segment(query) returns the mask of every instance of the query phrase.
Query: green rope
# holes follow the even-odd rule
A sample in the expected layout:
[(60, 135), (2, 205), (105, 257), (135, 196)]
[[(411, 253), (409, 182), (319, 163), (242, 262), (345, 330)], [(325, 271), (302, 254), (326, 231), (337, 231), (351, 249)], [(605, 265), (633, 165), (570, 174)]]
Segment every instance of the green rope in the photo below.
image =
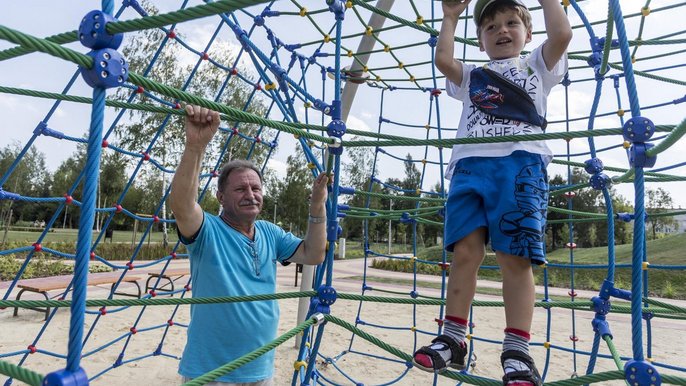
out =
[(607, 335), (603, 337), (603, 338), (607, 345), (613, 359), (616, 365), (618, 370), (623, 370), (623, 366), (621, 360), (621, 358), (615, 347), (611, 336)]
[(676, 126), (675, 130), (670, 133), (668, 137), (663, 140), (658, 144), (654, 147), (646, 151), (646, 156), (651, 157), (655, 156), (661, 152), (665, 151), (668, 148), (674, 144), (686, 134), (686, 119), (685, 119), (677, 126)]
[(43, 39), (38, 38), (4, 26), (0, 25), (0, 38), (27, 48), (46, 53), (50, 55), (70, 61), (88, 69), (92, 68), (93, 63), (93, 59), (88, 56)]
[[(233, 303), (255, 301), (276, 300), (317, 296), (317, 291), (304, 291), (302, 292), (289, 292), (228, 297), (184, 298), (164, 298), (128, 299), (91, 299), (86, 301), (86, 307), (125, 306), (157, 306), (201, 304)], [(364, 301), (381, 303), (423, 305), (445, 305), (445, 299), (420, 299), (370, 296), (345, 293), (338, 293), (337, 298), (344, 300)], [(70, 307), (71, 300), (0, 300), (0, 307), (7, 308), (11, 307), (28, 308), (46, 307), (61, 308)], [(534, 306), (548, 309), (555, 308), (586, 310), (592, 311), (592, 301), (537, 301)], [(661, 305), (664, 303), (655, 303), (660, 307), (644, 307), (645, 311), (653, 312), (655, 316), (664, 316), (676, 314), (686, 314), (686, 310), (673, 306)], [(492, 301), (474, 300), (473, 305), (477, 307), (503, 307), (503, 301)], [(628, 306), (613, 304), (611, 310), (618, 313), (630, 313), (632, 309)], [(658, 302), (647, 298), (645, 302)]]
[(575, 386), (588, 384), (599, 383), (610, 380), (619, 380), (624, 379), (624, 371), (614, 370), (616, 371), (609, 371), (600, 373), (590, 374), (585, 375), (565, 380), (549, 382), (543, 383), (547, 386)]
[[(479, 138), (430, 139), (422, 140), (416, 139), (412, 139), (381, 141), (343, 141), (343, 145), (347, 147), (360, 147), (367, 146), (372, 147), (377, 146), (381, 147), (400, 146), (432, 146), (440, 148), (451, 146), (457, 144), (492, 143), (533, 141), (559, 139), (572, 140), (570, 139), (593, 137), (616, 135), (621, 135), (623, 130), (620, 128), (612, 129), (601, 129), (589, 131), (589, 130), (569, 132), (517, 135), (503, 137)], [(657, 125), (655, 131), (660, 132), (664, 131), (668, 132), (672, 130), (674, 126), (668, 125)]]
[(124, 33), (161, 27), (168, 25), (174, 24), (229, 12), (255, 5), (267, 2), (269, 0), (217, 0), (219, 1), (204, 4), (181, 10), (173, 11), (168, 13), (152, 16), (147, 16), (139, 19), (124, 21), (111, 22), (106, 25), (106, 31), (110, 34)]
[(686, 385), (686, 378), (671, 375), (667, 374), (661, 375), (662, 384), (664, 384), (685, 385)]
[[(343, 320), (331, 315), (325, 315), (326, 320), (340, 326), (395, 356), (405, 361), (409, 364), (411, 360), (411, 356), (395, 347), (388, 344)], [(572, 379), (545, 383), (545, 385), (558, 386), (574, 386), (592, 383), (597, 383), (609, 380), (620, 379), (624, 378), (624, 371), (610, 371), (601, 373), (586, 375)], [(484, 386), (501, 386), (503, 382), (474, 376), (460, 372), (446, 371), (439, 374), (440, 375), (469, 384)]]
[[(0, 86), (0, 93), (35, 97), (39, 98), (57, 100), (87, 104), (92, 104), (92, 98), (77, 96), (34, 90)], [(108, 99), (105, 104), (108, 106), (133, 110), (166, 114), (185, 115), (184, 110), (139, 103), (130, 103)], [(310, 133), (304, 130), (315, 130), (326, 133), (327, 127), (316, 125), (297, 122), (283, 122), (271, 121), (282, 124), (304, 131), (295, 134), (309, 139), (320, 140), (325, 137)], [(391, 139), (403, 139), (404, 137), (386, 134), (375, 133), (363, 130), (347, 129), (346, 133), (355, 135), (359, 135), (372, 138)], [(222, 114), (223, 119), (235, 121), (237, 117), (230, 114)]]
[(611, 7), (608, 7), (608, 15), (605, 41), (603, 49), (603, 55), (599, 73), (603, 75), (608, 72), (608, 65), (609, 59), (612, 43), (612, 38), (614, 23), (614, 21)]
[(549, 224), (553, 224), (582, 223), (588, 223), (601, 222), (606, 221), (606, 215), (605, 218), (581, 218), (565, 219), (547, 220), (546, 223)]
[[(158, 306), (177, 305), (200, 304), (233, 303), (254, 301), (275, 300), (309, 297), (317, 296), (317, 291), (304, 291), (302, 292), (286, 292), (280, 293), (251, 295), (227, 297), (187, 298), (158, 298), (136, 299), (92, 299), (86, 300), (86, 307), (121, 306)], [(0, 300), (0, 307), (18, 307), (25, 308), (48, 307), (61, 308), (70, 307), (72, 301), (68, 300)]]
[[(432, 28), (422, 25), (417, 24), (416, 22), (407, 20), (373, 6), (366, 3), (360, 0), (352, 0), (353, 5), (358, 5), (372, 12), (385, 17), (386, 18), (397, 22), (401, 24), (427, 33), (433, 36), (438, 36), (438, 31)], [(473, 43), (470, 44), (477, 46), (479, 44)]]
[(416, 218), (417, 222), (424, 224), (433, 225), (443, 226), (445, 224), (442, 222), (437, 221), (421, 218)]
[(553, 207), (549, 207), (547, 211), (552, 212), (566, 214), (587, 217), (592, 217), (596, 219), (606, 219), (608, 215), (604, 214), (587, 212), (576, 211), (567, 209)]
[[(569, 161), (558, 159), (553, 159), (552, 163), (563, 165), (581, 168), (585, 167), (584, 163)], [(609, 166), (604, 166), (603, 169), (607, 171), (613, 171), (623, 173), (631, 172), (633, 169), (622, 168)], [(663, 175), (663, 174), (646, 171), (645, 174), (646, 176), (663, 177), (661, 176), (674, 177), (681, 177), (677, 176)]]
[(331, 138), (319, 136), (299, 130), (282, 123), (266, 119), (216, 102), (197, 97), (191, 94), (159, 83), (134, 73), (129, 73), (129, 81), (132, 83), (175, 99), (183, 100), (188, 103), (197, 105), (227, 114), (242, 122), (251, 123), (271, 127), (287, 133), (300, 135), (304, 137), (313, 138), (330, 145), (334, 142)]
[(648, 298), (647, 298), (643, 301), (649, 304), (658, 306), (662, 308), (669, 309), (677, 312), (684, 313), (686, 314), (686, 308), (673, 305), (660, 301), (654, 299)]
[[(193, 7), (183, 10), (175, 11), (165, 14), (153, 16), (148, 16), (141, 19), (126, 21), (119, 21), (111, 22), (106, 25), (106, 31), (111, 34), (121, 33), (160, 27), (181, 22), (232, 11), (249, 6), (266, 2), (268, 0), (220, 0), (216, 2)], [(37, 50), (14, 42), (21, 45), (20, 47), (14, 47), (0, 52), (0, 61), (6, 60), (27, 54)], [(78, 41), (78, 33), (76, 30), (55, 35), (45, 38), (46, 41), (60, 45)]]
[(7, 375), (8, 377), (13, 378), (26, 383), (32, 386), (41, 386), (44, 376), (31, 370), (15, 365), (11, 363), (0, 360), (0, 374)]
[[(228, 115), (238, 121), (271, 127), (287, 133), (301, 135), (305, 137), (314, 138), (328, 144), (333, 144), (333, 139), (326, 137), (319, 136), (296, 129), (280, 122), (272, 121), (222, 104), (197, 97), (191, 94), (156, 82), (131, 72), (129, 76), (129, 81), (134, 84), (159, 93), (169, 97), (205, 107)], [(58, 45), (0, 25), (0, 38), (25, 46), (33, 48), (45, 53), (68, 60), (88, 69), (92, 68), (93, 58)]]
[(312, 317), (284, 334), (261, 347), (214, 370), (183, 384), (185, 386), (201, 386), (207, 383), (212, 382), (218, 378), (225, 375), (263, 355), (277, 347), (295, 336), (316, 323), (317, 319)]
[(363, 191), (355, 189), (354, 195), (360, 195), (373, 197), (378, 198), (390, 198), (397, 201), (417, 201), (426, 202), (441, 203), (445, 202), (445, 199), (439, 198), (420, 197), (404, 196), (396, 196), (385, 194)]

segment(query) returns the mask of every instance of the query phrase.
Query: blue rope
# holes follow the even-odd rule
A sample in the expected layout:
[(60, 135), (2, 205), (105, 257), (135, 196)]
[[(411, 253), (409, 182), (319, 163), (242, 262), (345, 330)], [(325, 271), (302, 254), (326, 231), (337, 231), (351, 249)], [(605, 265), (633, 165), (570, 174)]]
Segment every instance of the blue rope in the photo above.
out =
[(636, 360), (643, 360), (642, 328), (642, 301), (641, 296), (643, 284), (642, 277), (642, 265), (645, 243), (645, 215), (643, 169), (638, 166), (635, 170), (635, 178), (634, 182), (635, 192), (635, 212), (633, 238), (632, 267), (631, 311), (632, 319), (632, 342), (633, 358)]
[(618, 0), (610, 0), (610, 4), (617, 31), (625, 77), (632, 115), (634, 117), (641, 116), (640, 108), (634, 75), (632, 62), (628, 40), (621, 8)]
[(88, 266), (90, 257), (91, 238), (94, 220), (99, 171), (106, 92), (105, 88), (93, 88), (93, 106), (88, 146), (88, 156), (85, 168), (85, 180), (83, 188), (83, 206), (79, 223), (77, 250), (74, 271), (74, 282), (73, 301), (70, 308), (71, 312), (67, 365), (67, 371), (74, 372), (79, 371), (82, 348), (83, 324), (85, 312), (85, 303), (87, 295)]

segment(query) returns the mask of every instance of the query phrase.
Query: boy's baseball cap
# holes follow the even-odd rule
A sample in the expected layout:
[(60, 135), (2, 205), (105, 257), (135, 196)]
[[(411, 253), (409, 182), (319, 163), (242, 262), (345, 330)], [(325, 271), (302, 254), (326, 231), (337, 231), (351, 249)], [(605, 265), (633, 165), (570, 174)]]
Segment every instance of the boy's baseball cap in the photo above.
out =
[(473, 15), (473, 19), (477, 26), (478, 26), (482, 15), (487, 8), (497, 2), (503, 3), (507, 3), (520, 6), (526, 8), (526, 6), (519, 0), (478, 0), (474, 8)]

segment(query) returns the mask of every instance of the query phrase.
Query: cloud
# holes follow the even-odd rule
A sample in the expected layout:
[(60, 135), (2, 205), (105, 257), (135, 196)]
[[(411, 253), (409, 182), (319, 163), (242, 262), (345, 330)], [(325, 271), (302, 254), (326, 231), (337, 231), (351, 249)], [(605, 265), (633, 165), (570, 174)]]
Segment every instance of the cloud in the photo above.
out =
[(0, 107), (4, 110), (15, 111), (20, 105), (19, 99), (17, 97), (10, 95), (4, 94), (0, 94)]
[(267, 167), (271, 170), (275, 171), (277, 175), (279, 178), (283, 178), (286, 176), (287, 172), (288, 165), (284, 162), (276, 159), (273, 157), (269, 159), (267, 163)]
[(353, 115), (349, 115), (346, 124), (348, 129), (355, 129), (353, 130), (372, 132), (372, 128), (365, 122), (365, 120), (359, 118)]

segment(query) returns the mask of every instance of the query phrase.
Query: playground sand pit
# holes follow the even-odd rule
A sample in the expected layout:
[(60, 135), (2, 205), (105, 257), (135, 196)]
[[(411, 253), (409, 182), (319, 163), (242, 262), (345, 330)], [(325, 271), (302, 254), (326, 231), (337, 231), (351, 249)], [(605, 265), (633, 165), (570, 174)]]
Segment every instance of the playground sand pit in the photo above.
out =
[[(181, 378), (177, 373), (178, 360), (167, 356), (150, 356), (160, 344), (164, 328), (145, 330), (157, 326), (166, 325), (172, 314), (174, 306), (147, 307), (139, 323), (136, 334), (128, 335), (133, 322), (140, 313), (139, 307), (109, 313), (100, 318), (83, 351), (88, 353), (119, 337), (123, 338), (82, 360), (81, 365), (91, 377), (112, 366), (130, 336), (122, 364), (93, 380), (95, 385), (181, 385)], [(358, 336), (351, 345), (351, 332), (330, 322), (326, 327), (317, 362), (320, 374), (331, 382), (348, 385), (358, 382), (368, 385), (397, 381), (398, 385), (421, 385), (433, 383), (433, 375), (414, 368), (408, 370), (403, 362), (392, 362), (378, 358), (396, 358)], [(416, 345), (425, 345), (431, 338), (419, 333), (417, 343), (408, 328), (413, 325), (414, 306), (364, 302), (360, 318), (366, 325), (359, 327), (377, 338), (407, 353), (411, 353)], [(39, 352), (29, 356), (24, 366), (42, 374), (64, 367), (65, 360), (41, 354), (42, 350), (66, 354), (69, 319), (69, 312), (62, 308), (55, 316), (36, 346)], [(0, 352), (7, 353), (26, 349), (43, 325), (43, 313), (20, 309), (19, 316), (13, 318), (11, 309), (0, 311), (0, 323), (3, 331)], [(576, 323), (572, 325), (572, 310), (552, 309), (551, 324), (551, 345), (572, 348), (572, 328), (576, 329), (576, 349), (585, 352), (591, 351), (593, 335), (590, 325), (593, 313), (574, 311)], [(686, 321), (652, 319), (652, 356), (657, 362), (676, 363), (686, 356)], [(546, 376), (547, 381), (566, 379), (573, 375), (575, 363), (577, 374), (585, 374), (588, 356), (576, 356), (564, 351), (552, 349)], [(475, 311), (475, 337), (488, 340), (501, 340), (504, 320), (504, 309), (479, 307)], [(472, 369), (474, 374), (490, 378), (500, 378), (499, 344), (475, 340), (476, 364)], [(292, 338), (276, 350), (275, 385), (290, 385), (298, 350)], [(630, 316), (613, 314), (608, 317), (617, 350), (624, 357), (632, 356)], [(546, 348), (542, 347), (548, 322), (547, 311), (537, 308), (532, 331), (532, 353), (542, 372), (545, 365)], [(179, 357), (185, 343), (185, 328), (175, 325), (169, 329), (161, 352)], [(416, 306), (416, 328), (421, 331), (435, 331), (438, 306)], [(279, 335), (296, 326), (298, 299), (279, 300), (282, 312)], [(360, 305), (356, 301), (338, 300), (331, 308), (331, 314), (352, 324), (355, 320)], [(617, 369), (610, 359), (598, 358), (595, 372)], [(182, 306), (173, 318), (174, 323), (188, 323), (189, 307)], [(91, 287), (88, 298), (104, 298), (106, 290)], [(85, 332), (94, 324), (95, 315), (86, 315)], [(455, 385), (455, 381), (439, 376), (438, 385)], [(293, 286), (279, 285), (279, 292), (294, 291)], [(622, 381), (604, 381), (602, 385), (622, 385)], [(608, 354), (607, 344), (601, 343), (601, 354)], [(16, 364), (19, 356), (2, 358)], [(479, 300), (494, 300), (498, 298), (479, 295)], [(380, 329), (372, 325), (393, 327), (389, 329)], [(127, 362), (142, 356), (149, 356), (141, 360)], [(660, 369), (662, 375), (670, 370)]]

